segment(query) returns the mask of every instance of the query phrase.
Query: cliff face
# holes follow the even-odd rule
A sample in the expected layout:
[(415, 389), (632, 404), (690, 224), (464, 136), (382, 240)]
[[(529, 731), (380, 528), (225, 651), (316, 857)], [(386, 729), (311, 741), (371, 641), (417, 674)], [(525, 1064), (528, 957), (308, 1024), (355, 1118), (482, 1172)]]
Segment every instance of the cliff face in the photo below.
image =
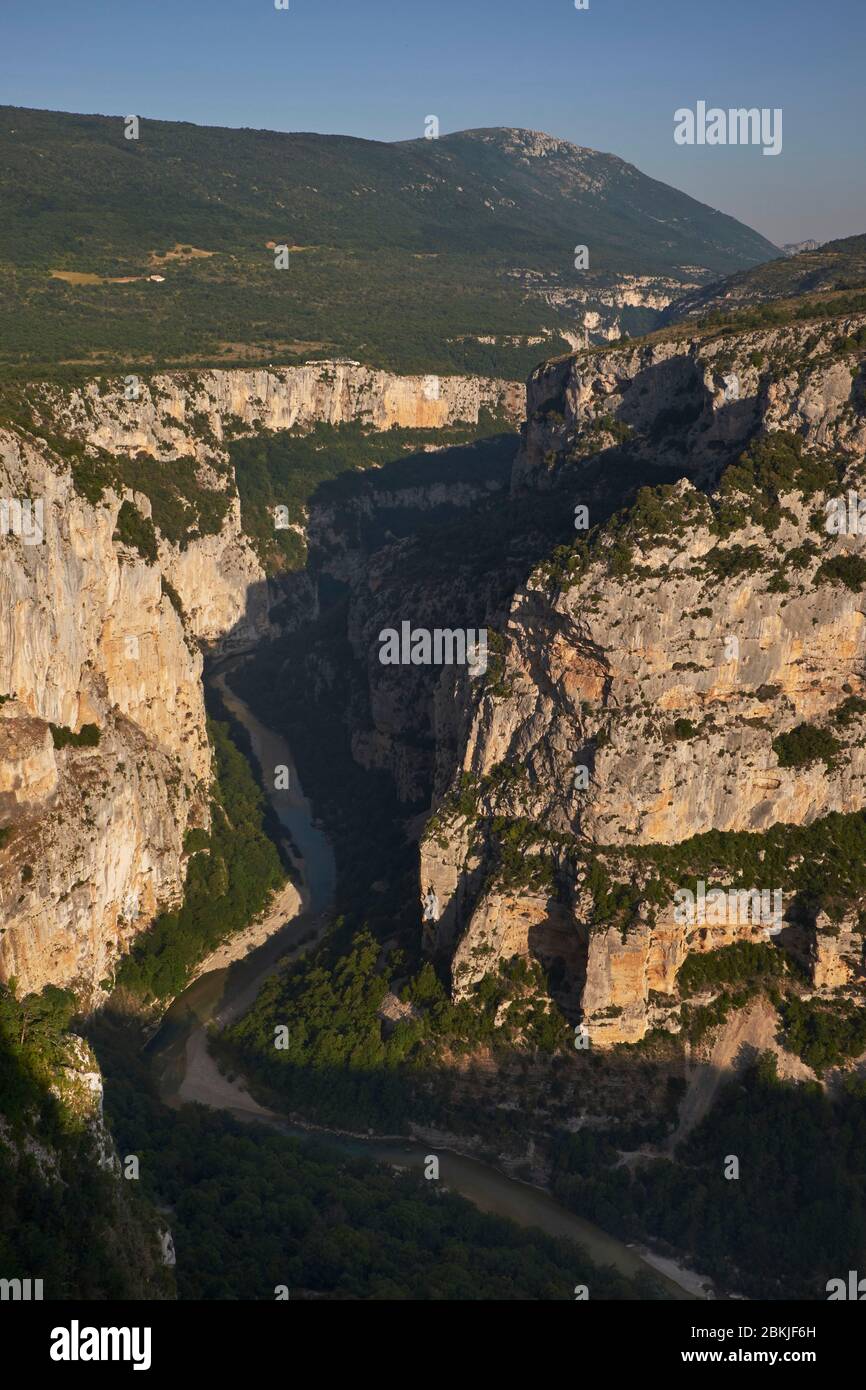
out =
[[(500, 410), (515, 420), (522, 414), (524, 395), (522, 383), (468, 376), (399, 376), (348, 362), (317, 362), (304, 367), (160, 374), (129, 387), (118, 381), (116, 391), (93, 383), (64, 397), (63, 416), (73, 431), (83, 430), (92, 443), (111, 449), (195, 457), (203, 461), (226, 440), (239, 433), (361, 421), (380, 431), (392, 427), (437, 428), (460, 421), (476, 423), (481, 409)], [(44, 396), (56, 404), (57, 398), (49, 389)], [(126, 389), (139, 392), (133, 399), (126, 399)]]
[[(436, 429), (461, 421), (477, 424), (480, 412), (488, 409), (514, 421), (522, 416), (524, 391), (520, 383), (469, 376), (398, 376), (346, 362), (325, 362), (297, 368), (158, 374), (146, 380), (132, 377), (112, 382), (92, 382), (69, 393), (38, 386), (29, 394), (32, 407), (54, 432), (116, 455), (135, 456), (141, 453), (161, 463), (175, 459), (192, 460), (205, 487), (229, 493), (228, 509), (218, 534), (203, 536), (183, 548), (161, 537), (160, 567), (182, 601), (190, 631), (203, 642), (225, 649), (246, 647), (272, 633), (268, 615), (269, 589), (260, 563), (242, 528), (239, 503), (227, 467), (227, 443), (236, 436), (262, 431), (303, 430), (322, 422), (334, 425), (357, 421), (379, 431), (395, 426)], [(306, 591), (301, 597), (305, 606), (314, 600)]]
[[(789, 579), (783, 558), (812, 539), (808, 510), (792, 494), (783, 499), (788, 515), (770, 539), (760, 526), (735, 531), (725, 545), (695, 516), (687, 534), (665, 545), (647, 540), (633, 576), (611, 576), (607, 556), (590, 565), (580, 581), (554, 595), (530, 586), (515, 602), (507, 625), (509, 698), (488, 695), (480, 703), (464, 758), (464, 770), (482, 778), (504, 760), (524, 768), (525, 781), (515, 795), (515, 810), (558, 831), (575, 831), (600, 844), (671, 844), (710, 830), (763, 830), (778, 822), (805, 823), (831, 811), (853, 811), (866, 803), (866, 753), (860, 745), (860, 724), (840, 730), (845, 755), (804, 768), (780, 766), (773, 740), (803, 723), (823, 725), (846, 699), (863, 697), (866, 630), (861, 595), (840, 583), (820, 582), (829, 560), (853, 553), (856, 537), (840, 537), (822, 547)], [(670, 506), (699, 507), (695, 490), (685, 481), (672, 491)], [(761, 562), (756, 571), (721, 579), (718, 568), (742, 560)], [(576, 769), (588, 768), (588, 786), (581, 786)]]
[[(436, 426), (477, 418), (485, 408), (514, 416), (523, 392), (515, 384), (472, 377), (402, 378), (344, 362), (275, 371), (216, 371), (94, 382), (69, 391), (41, 383), (27, 389), (28, 427), (12, 423), (0, 433), (0, 499), (32, 500), (41, 510), (41, 532), (31, 534), (4, 511), (0, 559), (0, 979), (17, 978), (20, 992), (71, 983), (92, 999), (136, 935), (181, 898), (187, 863), (183, 848), (187, 828), (207, 826), (210, 765), (201, 682), (201, 646), (223, 650), (248, 646), (271, 635), (271, 590), (247, 536), (225, 446), (237, 434), (360, 420), (379, 430), (395, 425)], [(181, 540), (160, 529), (175, 463), (183, 470), (192, 502), (169, 499), (169, 517), (197, 505), (207, 519)], [(110, 462), (127, 459), (138, 463), (134, 488), (117, 481)], [(382, 505), (436, 505), (417, 487), (411, 496), (385, 497)], [(287, 597), (302, 608), (316, 599), (302, 581)], [(121, 524), (123, 506), (135, 508), (132, 533)]]
[[(5, 431), (0, 436), (0, 495), (43, 500), (43, 543), (29, 545), (11, 533), (0, 542), (0, 696), (0, 816), (7, 829), (0, 859), (0, 976), (17, 978), (21, 992), (76, 982), (91, 993), (133, 936), (150, 922), (158, 906), (178, 901), (184, 880), (183, 837), (188, 826), (207, 824), (210, 766), (201, 683), (202, 656), (188, 644), (182, 621), (162, 590), (160, 569), (112, 541), (121, 499), (94, 506), (75, 493), (69, 472), (49, 449)], [(89, 724), (99, 729), (98, 745), (55, 747), (50, 725), (75, 734)]]
[[(718, 934), (687, 935), (664, 911), (640, 913), (619, 945), (563, 845), (587, 849), (679, 844), (702, 831), (761, 831), (863, 806), (866, 763), (856, 721), (838, 714), (866, 695), (857, 535), (828, 533), (814, 518), (829, 496), (858, 488), (866, 443), (861, 318), (713, 338), (678, 338), (549, 362), (531, 376), (523, 441), (512, 470), (510, 503), (495, 468), (469, 477), (365, 481), (356, 496), (310, 515), (310, 542), (327, 574), (352, 586), (347, 637), (363, 672), (352, 720), (357, 761), (392, 772), (404, 802), (419, 804), (434, 785), (441, 807), (421, 849), (426, 944), (451, 954), (459, 993), (496, 960), (516, 953), (560, 963), (584, 1016), (632, 1016), (606, 1031), (635, 1037), (653, 1016), (650, 996), (668, 996), (686, 950), (709, 949)], [(514, 413), (516, 387), (474, 378), (396, 378), (348, 363), (266, 372), (210, 372), (141, 381), (131, 401), (122, 388), (33, 389), (34, 428), (3, 431), (0, 497), (42, 499), (45, 536), (35, 545), (13, 531), (0, 541), (0, 744), (0, 889), (4, 913), (0, 969), (26, 989), (76, 982), (93, 993), (132, 938), (183, 891), (185, 829), (206, 823), (209, 768), (197, 644), (250, 643), (270, 633), (268, 585), (243, 529), (225, 444), (235, 433), (360, 418), (377, 427), (475, 420), (483, 408)], [(108, 456), (193, 464), (197, 488), (224, 501), (220, 522), (180, 544), (155, 531), (156, 551), (147, 557), (119, 538), (122, 502), (159, 521), (156, 492), (111, 486), (95, 501), (54, 445), (59, 437)], [(474, 682), (464, 670), (382, 666), (377, 634), (406, 620), (426, 629), (493, 627), (501, 640), (490, 673)], [(518, 882), (502, 868), (491, 819), (505, 816), (558, 846), (553, 880)], [(353, 537), (399, 513), (441, 509), (466, 517), (441, 551), (407, 537), (373, 554)], [(550, 515), (584, 506), (594, 541), (532, 569)], [(828, 982), (851, 968), (826, 937), (810, 947), (816, 978)], [(806, 727), (826, 736), (822, 755), (796, 760), (777, 742)], [(754, 440), (790, 441), (781, 452), (730, 468)], [(612, 500), (656, 480), (665, 485), (611, 520)], [(492, 501), (477, 532), (472, 513)], [(75, 736), (94, 724), (99, 742)]]
[(526, 275), (524, 282), (527, 293), (560, 311), (565, 310), (574, 317), (574, 330), (560, 329), (560, 334), (576, 351), (591, 344), (601, 344), (648, 331), (659, 323), (665, 310), (688, 290), (696, 290), (704, 276), (694, 267), (696, 279), (691, 282), (662, 275), (587, 275), (587, 287), (564, 287), (555, 284), (545, 285), (536, 274)]
[(403, 622), (411, 622), (414, 629), (476, 631), (487, 613), (505, 614), (502, 575), (495, 569), (480, 574), (458, 563), (427, 564), (424, 547), (408, 542), (386, 547), (367, 560), (363, 576), (353, 592), (349, 608), (348, 638), (362, 674), (358, 699), (352, 721), (352, 747), (355, 760), (365, 767), (386, 770), (394, 778), (401, 801), (423, 805), (435, 778), (449, 776), (471, 715), (473, 681), (465, 666), (389, 665), (380, 662), (380, 634), (389, 627), (399, 631)]
[(627, 442), (630, 457), (652, 467), (676, 466), (699, 480), (711, 479), (756, 431), (800, 431), (807, 446), (841, 447), (854, 457), (866, 448), (863, 373), (856, 350), (843, 351), (842, 344), (861, 330), (865, 321), (861, 315), (811, 327), (795, 326), (699, 339), (662, 339), (637, 346), (558, 359), (537, 368), (527, 384), (526, 441), (514, 471), (514, 487), (549, 487), (559, 468), (599, 455), (604, 449)]
[[(573, 1004), (599, 1042), (636, 1041), (653, 1022), (677, 1025), (669, 1007), (684, 956), (742, 939), (768, 940), (765, 926), (735, 915), (717, 930), (694, 930), (675, 921), (672, 904), (645, 904), (626, 929), (606, 925), (580, 866), (600, 850), (615, 864), (615, 847), (677, 845), (707, 831), (764, 831), (780, 823), (804, 826), (831, 812), (854, 812), (866, 805), (866, 757), (862, 735), (866, 629), (861, 535), (826, 529), (826, 503), (864, 488), (866, 443), (863, 352), (855, 347), (863, 318), (716, 339), (669, 342), (566, 359), (539, 368), (529, 382), (527, 428), (512, 480), (516, 497), (546, 489), (568, 509), (587, 503), (590, 527), (599, 519), (589, 478), (618, 471), (665, 484), (643, 493), (584, 544), (560, 553), (516, 590), (507, 619), (502, 675), (478, 697), (450, 788), (421, 845), (420, 878), (428, 947), (451, 953), (456, 992), (461, 995), (501, 956), (528, 954), (566, 970)], [(553, 849), (557, 886), (540, 894), (530, 875), (518, 891), (496, 882), (502, 836), (490, 824), (501, 816), (530, 828)], [(818, 987), (851, 978), (851, 959), (862, 961), (862, 937), (838, 946), (818, 930), (809, 948)]]

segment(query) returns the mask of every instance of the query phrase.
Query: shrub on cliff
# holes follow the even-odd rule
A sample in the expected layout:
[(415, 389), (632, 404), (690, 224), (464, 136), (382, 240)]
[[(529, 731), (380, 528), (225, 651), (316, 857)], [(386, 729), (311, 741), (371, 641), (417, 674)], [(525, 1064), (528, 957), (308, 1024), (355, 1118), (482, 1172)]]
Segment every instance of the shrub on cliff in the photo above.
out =
[(859, 555), (843, 555), (835, 556), (824, 561), (819, 568), (815, 577), (816, 583), (840, 583), (853, 592), (860, 592), (866, 584), (866, 561)]
[(777, 977), (785, 971), (785, 957), (778, 949), (765, 943), (742, 941), (713, 951), (689, 954), (681, 967), (677, 979), (677, 986), (682, 997), (698, 993), (704, 989), (729, 984), (751, 983), (757, 979)]
[(820, 1003), (815, 1000), (804, 1001), (793, 996), (781, 1006), (786, 1048), (798, 1055), (820, 1075), (827, 1067), (842, 1065), (850, 1058), (860, 1056), (866, 1048), (866, 1011), (849, 1001), (837, 1003)]
[(155, 564), (158, 558), (158, 546), (156, 534), (152, 521), (141, 514), (134, 504), (125, 499), (121, 506), (113, 538), (137, 552), (149, 564)]
[(97, 725), (90, 723), (84, 723), (78, 733), (64, 726), (52, 724), (50, 726), (54, 748), (61, 749), (68, 746), (77, 748), (98, 746), (101, 738), (101, 732)]
[(828, 769), (832, 767), (835, 759), (841, 748), (839, 741), (828, 731), (807, 723), (802, 723), (788, 732), (780, 735), (773, 741), (772, 747), (777, 756), (780, 767), (807, 767), (819, 760), (824, 762)]

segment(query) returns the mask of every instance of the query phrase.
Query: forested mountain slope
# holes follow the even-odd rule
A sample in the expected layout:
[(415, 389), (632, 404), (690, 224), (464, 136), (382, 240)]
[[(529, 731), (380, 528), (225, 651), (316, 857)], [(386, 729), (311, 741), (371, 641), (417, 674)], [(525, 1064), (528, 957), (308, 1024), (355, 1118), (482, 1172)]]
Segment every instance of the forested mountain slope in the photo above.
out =
[(664, 322), (671, 323), (714, 320), (737, 311), (768, 304), (776, 300), (793, 301), (800, 297), (818, 298), (866, 287), (866, 235), (859, 235), (829, 242), (817, 248), (778, 258), (739, 272), (674, 300), (663, 313)]
[[(582, 338), (585, 311), (598, 315), (591, 328), (643, 331), (673, 295), (774, 256), (776, 248), (749, 228), (654, 180), (617, 158), (530, 131), (489, 129), (389, 145), (350, 137), (202, 127), (141, 119), (136, 139), (127, 139), (122, 116), (89, 116), (1, 107), (0, 112), (0, 263), (2, 367), (253, 361), (290, 363), (342, 354), (393, 370), (468, 371), (523, 377), (540, 355)], [(589, 269), (574, 269), (576, 242), (589, 248)], [(288, 247), (288, 269), (275, 269), (275, 247)]]

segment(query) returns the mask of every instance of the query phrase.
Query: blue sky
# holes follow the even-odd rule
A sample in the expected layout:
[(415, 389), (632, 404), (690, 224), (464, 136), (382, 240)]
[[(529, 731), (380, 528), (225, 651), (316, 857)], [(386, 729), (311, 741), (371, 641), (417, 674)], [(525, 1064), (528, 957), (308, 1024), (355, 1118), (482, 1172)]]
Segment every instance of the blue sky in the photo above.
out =
[[(864, 176), (866, 0), (589, 0), (589, 10), (577, 12), (573, 0), (290, 0), (288, 11), (276, 11), (273, 0), (3, 0), (0, 18), (0, 102), (23, 106), (191, 121), (204, 124), (345, 133), (386, 141), (422, 135), (425, 115), (438, 115), (442, 132), (478, 126), (507, 125), (539, 129), (626, 158), (648, 173), (746, 221), (776, 242), (866, 233), (866, 180)], [(677, 146), (673, 140), (673, 111), (702, 99), (715, 106), (782, 107), (784, 140), (781, 156), (766, 158), (758, 147)]]

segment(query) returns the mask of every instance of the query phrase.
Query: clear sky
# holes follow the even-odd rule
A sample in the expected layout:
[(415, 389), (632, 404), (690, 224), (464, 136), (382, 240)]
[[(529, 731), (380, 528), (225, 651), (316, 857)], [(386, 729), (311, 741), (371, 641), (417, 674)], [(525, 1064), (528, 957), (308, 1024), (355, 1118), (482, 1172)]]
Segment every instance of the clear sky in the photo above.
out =
[[(203, 124), (344, 133), (386, 141), (423, 135), (425, 116), (437, 114), (443, 131), (498, 125), (538, 129), (627, 159), (646, 172), (744, 220), (777, 243), (866, 232), (866, 0), (589, 0), (589, 10), (577, 11), (574, 0), (289, 0), (288, 10), (276, 10), (274, 0), (0, 0), (0, 102), (23, 106), (190, 121)], [(776, 158), (750, 146), (676, 146), (673, 111), (703, 99), (711, 106), (783, 108), (783, 150)]]

